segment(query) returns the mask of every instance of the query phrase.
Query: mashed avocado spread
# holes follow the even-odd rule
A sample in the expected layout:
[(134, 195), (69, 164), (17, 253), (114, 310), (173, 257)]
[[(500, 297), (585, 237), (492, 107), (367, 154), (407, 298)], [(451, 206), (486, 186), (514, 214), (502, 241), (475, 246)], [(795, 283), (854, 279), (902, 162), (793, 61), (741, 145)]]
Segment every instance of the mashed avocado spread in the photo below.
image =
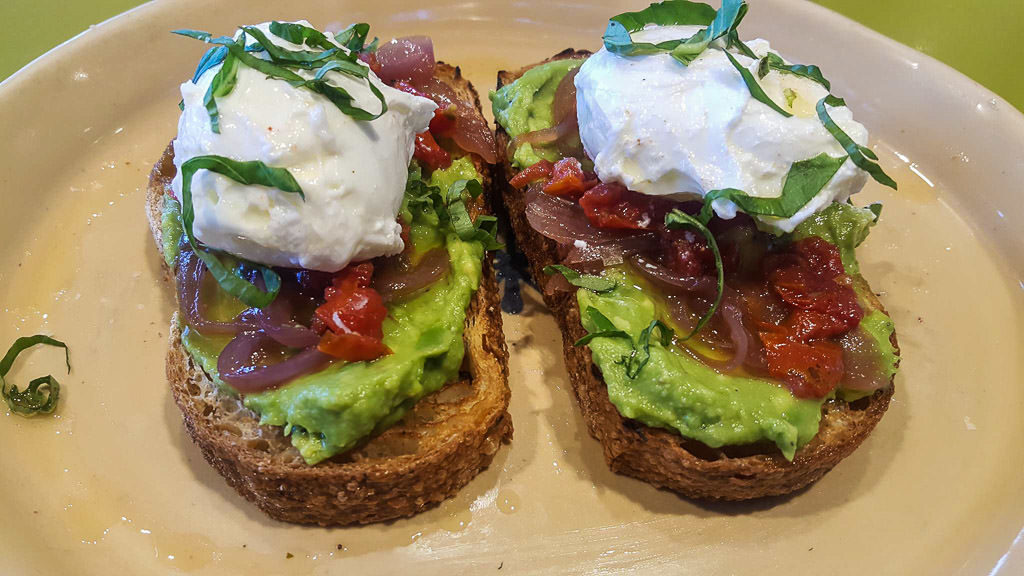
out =
[[(479, 283), (482, 273), (483, 246), (478, 242), (464, 242), (453, 232), (442, 230), (433, 214), (412, 211), (403, 206), (403, 216), (410, 218), (414, 256), (443, 245), (450, 256), (451, 270), (447, 277), (420, 293), (388, 305), (388, 316), (383, 325), (383, 341), (394, 353), (371, 362), (335, 363), (320, 372), (304, 376), (276, 389), (244, 396), (244, 405), (260, 415), (261, 424), (281, 426), (308, 464), (314, 464), (351, 448), (365, 437), (393, 425), (421, 398), (437, 390), (457, 376), (464, 356), (463, 332), (468, 304)], [(206, 337), (184, 326), (182, 343), (197, 363), (228, 393), (235, 393), (217, 377), (217, 358), (231, 337)], [(170, 264), (177, 255), (181, 235), (180, 206), (169, 196), (165, 203), (162, 225), (166, 258)], [(429, 184), (445, 189), (459, 179), (481, 179), (470, 158), (459, 158), (447, 169), (433, 172)], [(227, 320), (246, 307), (219, 289), (210, 301), (208, 313), (213, 319)]]
[[(495, 117), (511, 138), (530, 132), (553, 127), (553, 113), (552, 109), (555, 93), (559, 84), (568, 72), (578, 67), (583, 63), (583, 59), (567, 59), (553, 61), (529, 70), (515, 82), (507, 85), (489, 94)], [(516, 168), (524, 168), (544, 159), (556, 161), (559, 157), (556, 151), (537, 148), (527, 143), (518, 147), (514, 152), (512, 163)]]
[[(589, 342), (594, 362), (601, 371), (612, 402), (623, 416), (657, 427), (668, 428), (713, 447), (748, 444), (766, 441), (774, 443), (788, 460), (817, 434), (824, 399), (798, 399), (776, 381), (721, 374), (673, 344), (665, 346), (651, 339), (649, 362), (631, 379), (622, 358), (631, 352), (634, 344), (622, 337), (596, 337)], [(791, 235), (794, 240), (809, 236), (820, 236), (838, 247), (847, 273), (852, 276), (865, 314), (859, 328), (875, 342), (880, 365), (890, 376), (895, 373), (898, 359), (890, 341), (893, 322), (878, 308), (860, 274), (854, 250), (866, 237), (877, 216), (871, 210), (836, 203), (802, 223)], [(515, 82), (489, 94), (496, 119), (511, 136), (551, 126), (554, 92), (560, 80), (583, 60), (562, 60), (534, 67)], [(667, 312), (660, 310), (654, 299), (641, 289), (642, 283), (622, 267), (605, 270), (602, 275), (616, 281), (617, 288), (600, 294), (582, 288), (576, 293), (580, 309), (595, 308), (635, 341), (653, 320), (669, 321)], [(557, 160), (555, 152), (534, 149), (527, 144), (514, 151), (514, 166), (524, 168), (543, 159)], [(583, 326), (592, 333), (597, 329), (588, 315), (583, 313)], [(840, 389), (843, 398), (852, 400), (864, 394)]]

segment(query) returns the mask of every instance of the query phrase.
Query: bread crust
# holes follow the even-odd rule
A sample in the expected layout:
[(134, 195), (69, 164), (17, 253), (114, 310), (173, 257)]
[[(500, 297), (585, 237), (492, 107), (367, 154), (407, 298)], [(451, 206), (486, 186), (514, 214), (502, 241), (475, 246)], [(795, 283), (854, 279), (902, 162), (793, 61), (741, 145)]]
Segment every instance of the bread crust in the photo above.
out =
[[(894, 389), (892, 385), (858, 402), (829, 401), (824, 405), (819, 434), (797, 452), (792, 462), (787, 461), (773, 445), (738, 446), (715, 449), (666, 429), (650, 427), (623, 417), (611, 402), (599, 369), (593, 364), (589, 347), (575, 347), (573, 343), (587, 334), (581, 323), (579, 307), (574, 294), (558, 292), (542, 295), (562, 331), (565, 363), (574, 392), (591, 435), (601, 443), (607, 464), (615, 472), (633, 477), (691, 498), (718, 500), (743, 500), (791, 493), (817, 480), (858, 447), (874, 428), (888, 407)], [(526, 220), (524, 193), (506, 184), (515, 173), (506, 154), (510, 139), (501, 126), (496, 124), (500, 165), (495, 168), (495, 178), (518, 245), (529, 261), (534, 278), (544, 279), (543, 267), (560, 261), (555, 243), (535, 232)], [(588, 57), (590, 52), (568, 49), (542, 62), (514, 71), (498, 72), (497, 88), (510, 83), (534, 66), (554, 60)]]
[[(305, 463), (278, 426), (259, 426), (258, 417), (244, 407), (239, 399), (221, 392), (181, 345), (181, 324), (177, 313), (172, 317), (165, 369), (175, 401), (181, 411), (186, 431), (208, 461), (238, 493), (277, 520), (323, 526), (372, 523), (413, 515), (450, 497), (490, 464), (501, 444), (509, 442), (514, 429), (507, 410), (509, 401), (507, 351), (502, 329), (497, 286), (489, 259), (485, 257), (481, 285), (470, 302), (464, 331), (465, 359), (460, 380), (419, 401), (399, 423), (349, 451), (311, 467)], [(174, 173), (173, 148), (169, 145), (151, 173), (147, 197), (147, 216), (158, 247), (162, 247), (161, 215), (164, 194), (168, 194)], [(477, 93), (456, 67), (438, 62), (437, 77), (455, 88), (458, 94), (480, 106)], [(485, 195), (490, 193), (490, 169), (474, 157), (484, 181)], [(487, 211), (483, 197), (469, 211)], [(174, 271), (166, 270), (169, 279)]]

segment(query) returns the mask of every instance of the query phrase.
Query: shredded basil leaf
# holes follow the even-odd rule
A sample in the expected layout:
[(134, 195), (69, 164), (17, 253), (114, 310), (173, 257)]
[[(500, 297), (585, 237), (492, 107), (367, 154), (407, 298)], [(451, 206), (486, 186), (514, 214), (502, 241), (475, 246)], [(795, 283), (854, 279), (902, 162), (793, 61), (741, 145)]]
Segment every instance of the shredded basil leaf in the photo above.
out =
[[(191, 30), (175, 30), (176, 34), (222, 45), (208, 51), (201, 59), (193, 78), (195, 83), (204, 72), (223, 62), (223, 66), (211, 85), (204, 99), (213, 132), (219, 133), (219, 118), (216, 99), (230, 93), (234, 87), (238, 64), (243, 64), (276, 79), (285, 81), (297, 88), (305, 88), (325, 97), (344, 113), (357, 120), (368, 121), (378, 118), (387, 111), (387, 103), (381, 90), (369, 80), (369, 68), (358, 61), (358, 52), (362, 51), (370, 27), (366, 24), (354, 24), (337, 38), (350, 52), (346, 52), (330, 42), (326, 35), (310, 27), (292, 23), (272, 22), (270, 26), (271, 33), (292, 43), (318, 48), (322, 50), (291, 50), (274, 44), (261, 29), (251, 26), (243, 27), (238, 40), (226, 37), (213, 38), (209, 33)], [(367, 81), (370, 90), (381, 106), (379, 112), (374, 113), (356, 106), (352, 95), (345, 89), (329, 83), (325, 76), (328, 71), (334, 71)], [(316, 70), (314, 78), (307, 80), (288, 68)], [(270, 59), (266, 60), (250, 55), (249, 52), (266, 52)], [(247, 47), (247, 34), (256, 41)]]
[(199, 63), (192, 79), (192, 83), (196, 84), (204, 73), (208, 70), (221, 63), (227, 54), (227, 48), (223, 46), (210, 47), (201, 59)]
[(710, 221), (713, 215), (713, 201), (719, 198), (724, 198), (733, 202), (744, 212), (753, 216), (765, 216), (781, 218), (791, 218), (825, 187), (846, 160), (846, 157), (832, 157), (824, 153), (813, 158), (793, 163), (786, 177), (781, 195), (776, 198), (759, 198), (750, 196), (740, 190), (730, 188), (709, 191), (704, 198), (704, 204), (698, 218), (705, 224)]
[(273, 302), (282, 285), (279, 275), (269, 267), (253, 263), (245, 263), (255, 268), (261, 273), (266, 289), (262, 290), (244, 278), (239, 271), (224, 264), (217, 254), (200, 245), (193, 234), (194, 212), (191, 191), (192, 179), (198, 170), (205, 169), (225, 176), (244, 185), (262, 185), (297, 194), (304, 200), (305, 198), (300, 186), (286, 169), (271, 167), (259, 161), (238, 161), (220, 156), (210, 155), (193, 157), (181, 165), (182, 181), (182, 220), (184, 232), (191, 247), (223, 289), (250, 307), (263, 308)]
[[(369, 25), (366, 23), (356, 23), (335, 34), (335, 41), (342, 45), (352, 53), (362, 52), (366, 49), (365, 42), (369, 32)], [(371, 43), (371, 47), (376, 48), (377, 40), (375, 37)]]
[(442, 192), (438, 187), (430, 186), (423, 180), (419, 166), (414, 163), (410, 166), (404, 201), (407, 206), (415, 206), (433, 213), (442, 227), (449, 225), (461, 240), (469, 242), (480, 242), (487, 251), (505, 248), (496, 238), (497, 230), (497, 217), (479, 213), (474, 221), (470, 216), (463, 197), (468, 195), (472, 200), (484, 193), (480, 182), (474, 179), (465, 179), (454, 182), (447, 191)]
[(831, 84), (823, 75), (820, 69), (814, 65), (794, 65), (786, 64), (784, 60), (778, 55), (774, 53), (768, 53), (765, 57), (761, 58), (758, 65), (758, 77), (762, 79), (773, 69), (781, 73), (787, 73), (807, 78), (821, 85), (827, 90), (831, 90)]
[(721, 302), (724, 292), (724, 267), (717, 241), (707, 227), (705, 222), (677, 209), (674, 209), (665, 216), (665, 227), (671, 230), (684, 228), (688, 226), (694, 228), (704, 236), (714, 256), (717, 278), (717, 292), (715, 300), (710, 308), (701, 318), (689, 334), (682, 338), (685, 342), (701, 331), (715, 314)]
[(229, 53), (223, 60), (223, 65), (214, 77), (204, 97), (204, 103), (210, 119), (212, 132), (220, 134), (219, 115), (216, 99), (230, 94), (236, 84), (237, 76), (238, 60)]
[(678, 0), (671, 0), (662, 3), (652, 4), (644, 10), (620, 14), (610, 19), (603, 37), (604, 45), (609, 52), (626, 56), (671, 52), (688, 39), (671, 40), (656, 44), (648, 43), (633, 43), (630, 33), (642, 30), (646, 26), (652, 24), (660, 26), (679, 25), (698, 25), (707, 26), (716, 19), (716, 11), (707, 4)]
[(877, 162), (877, 157), (873, 152), (858, 144), (841, 129), (832, 119), (828, 113), (826, 105), (834, 107), (846, 106), (845, 100), (829, 95), (820, 100), (816, 106), (817, 115), (826, 128), (847, 152), (852, 160), (857, 166), (870, 174), (875, 181), (896, 190), (898, 184), (886, 174)]
[[(715, 17), (708, 27), (702, 30), (673, 49), (672, 56), (683, 64), (688, 65), (702, 53), (706, 50), (710, 43), (720, 38), (728, 36), (736, 30), (748, 10), (748, 6), (744, 0), (723, 0), (722, 8), (717, 11)], [(738, 34), (735, 39), (738, 41)]]
[(614, 324), (596, 308), (588, 307), (584, 312), (588, 318), (595, 326), (596, 330), (577, 340), (573, 345), (577, 347), (586, 345), (596, 338), (601, 337), (616, 337), (629, 339), (632, 343), (632, 337), (626, 332), (616, 328)]
[(25, 416), (30, 416), (40, 413), (51, 413), (55, 409), (59, 399), (60, 387), (59, 382), (51, 375), (33, 379), (24, 390), (19, 390), (15, 384), (8, 387), (5, 379), (19, 354), (27, 349), (40, 344), (64, 348), (66, 366), (69, 374), (71, 369), (68, 346), (64, 343), (45, 335), (26, 336), (17, 339), (0, 362), (0, 392), (12, 412)]
[(301, 24), (276, 21), (272, 21), (269, 27), (271, 33), (291, 43), (298, 45), (305, 45), (326, 50), (330, 50), (335, 48), (325, 34), (316, 29)]
[(263, 47), (274, 62), (280, 64), (319, 62), (329, 58), (339, 50), (335, 47), (317, 52), (301, 50), (294, 51), (279, 46), (275, 44), (259, 29), (253, 26), (245, 26), (241, 28), (251, 36)]
[(571, 285), (597, 293), (605, 293), (615, 289), (618, 285), (615, 281), (599, 276), (587, 274), (581, 274), (573, 269), (563, 265), (549, 265), (544, 267), (543, 272), (547, 275), (561, 274)]
[(874, 214), (874, 223), (877, 223), (881, 215), (883, 208), (883, 204), (875, 202), (866, 207)]
[(226, 36), (215, 37), (211, 34), (207, 32), (188, 29), (178, 29), (171, 32), (173, 34), (180, 35), (202, 41), (206, 43), (226, 45), (234, 43), (234, 39)]
[(635, 379), (650, 360), (650, 342), (654, 330), (658, 329), (661, 335), (659, 342), (663, 347), (670, 345), (675, 332), (660, 320), (655, 320), (642, 331), (634, 344), (633, 349), (628, 356), (623, 356), (617, 363), (624, 366), (628, 378)]
[(788, 108), (792, 109), (793, 103), (797, 97), (797, 93), (790, 88), (785, 88), (783, 92), (784, 96), (786, 100), (786, 104)]
[(730, 62), (741, 75), (752, 97), (757, 100), (767, 105), (774, 110), (785, 117), (790, 117), (793, 115), (776, 104), (764, 91), (752, 73), (738, 62), (732, 54), (727, 51), (725, 53)]

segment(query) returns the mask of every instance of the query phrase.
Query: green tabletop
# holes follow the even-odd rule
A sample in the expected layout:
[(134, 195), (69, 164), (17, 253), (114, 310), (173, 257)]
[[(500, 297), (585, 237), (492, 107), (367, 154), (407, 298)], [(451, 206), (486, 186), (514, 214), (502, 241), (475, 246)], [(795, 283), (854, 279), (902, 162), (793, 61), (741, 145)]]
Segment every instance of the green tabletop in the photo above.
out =
[[(1024, 75), (1019, 73), (1019, 63), (1024, 61), (1024, 43), (1018, 40), (1024, 30), (1024, 0), (815, 0), (820, 4), (841, 13), (899, 41), (949, 64), (996, 92), (1020, 109), (1024, 111)], [(0, 22), (4, 22), (9, 33), (0, 36), (0, 79), (5, 78), (53, 46), (94, 24), (142, 3), (138, 0), (97, 0), (68, 2), (61, 0), (0, 0)]]

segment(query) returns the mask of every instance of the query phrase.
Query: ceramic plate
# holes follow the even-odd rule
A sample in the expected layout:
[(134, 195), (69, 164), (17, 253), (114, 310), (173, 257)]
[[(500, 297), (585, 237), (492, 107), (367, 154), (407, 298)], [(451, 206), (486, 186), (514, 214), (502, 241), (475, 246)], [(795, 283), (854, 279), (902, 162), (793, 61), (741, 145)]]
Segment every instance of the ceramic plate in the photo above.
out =
[[(63, 377), (62, 405), (53, 416), (28, 419), (0, 412), (0, 563), (3, 574), (248, 574), (401, 572), (415, 563), (419, 574), (506, 573), (602, 574), (628, 569), (649, 573), (991, 574), (1024, 574), (1024, 419), (1024, 197), (1024, 118), (1002, 100), (947, 67), (807, 2), (757, 1), (744, 25), (745, 37), (766, 36), (784, 55), (820, 65), (872, 133), (872, 145), (900, 186), (898, 194), (871, 183), (860, 198), (885, 202), (885, 214), (861, 252), (864, 271), (895, 319), (904, 356), (893, 406), (864, 446), (815, 485), (791, 497), (737, 505), (695, 503), (607, 471), (598, 443), (587, 435), (566, 378), (555, 324), (532, 295), (522, 316), (504, 318), (510, 350), (515, 440), (458, 496), (415, 518), (367, 527), (326, 530), (272, 522), (228, 488), (186, 436), (164, 378), (165, 339), (174, 301), (142, 213), (147, 174), (176, 129), (178, 84), (190, 76), (203, 47), (166, 33), (183, 26), (230, 34), (236, 24), (305, 17), (322, 28), (367, 20), (380, 37), (429, 33), (441, 59), (459, 64), (482, 93), (494, 86), (496, 70), (530, 64), (566, 47), (597, 49), (606, 18), (642, 2), (423, 2), (417, 7), (391, 0), (216, 3), (184, 0), (153, 2), (98, 27), (57, 49), (0, 85), (0, 344), (37, 331), (58, 335), (71, 345), (73, 373)], [(11, 376), (18, 383), (58, 367), (58, 353), (42, 350), (30, 353)]]

